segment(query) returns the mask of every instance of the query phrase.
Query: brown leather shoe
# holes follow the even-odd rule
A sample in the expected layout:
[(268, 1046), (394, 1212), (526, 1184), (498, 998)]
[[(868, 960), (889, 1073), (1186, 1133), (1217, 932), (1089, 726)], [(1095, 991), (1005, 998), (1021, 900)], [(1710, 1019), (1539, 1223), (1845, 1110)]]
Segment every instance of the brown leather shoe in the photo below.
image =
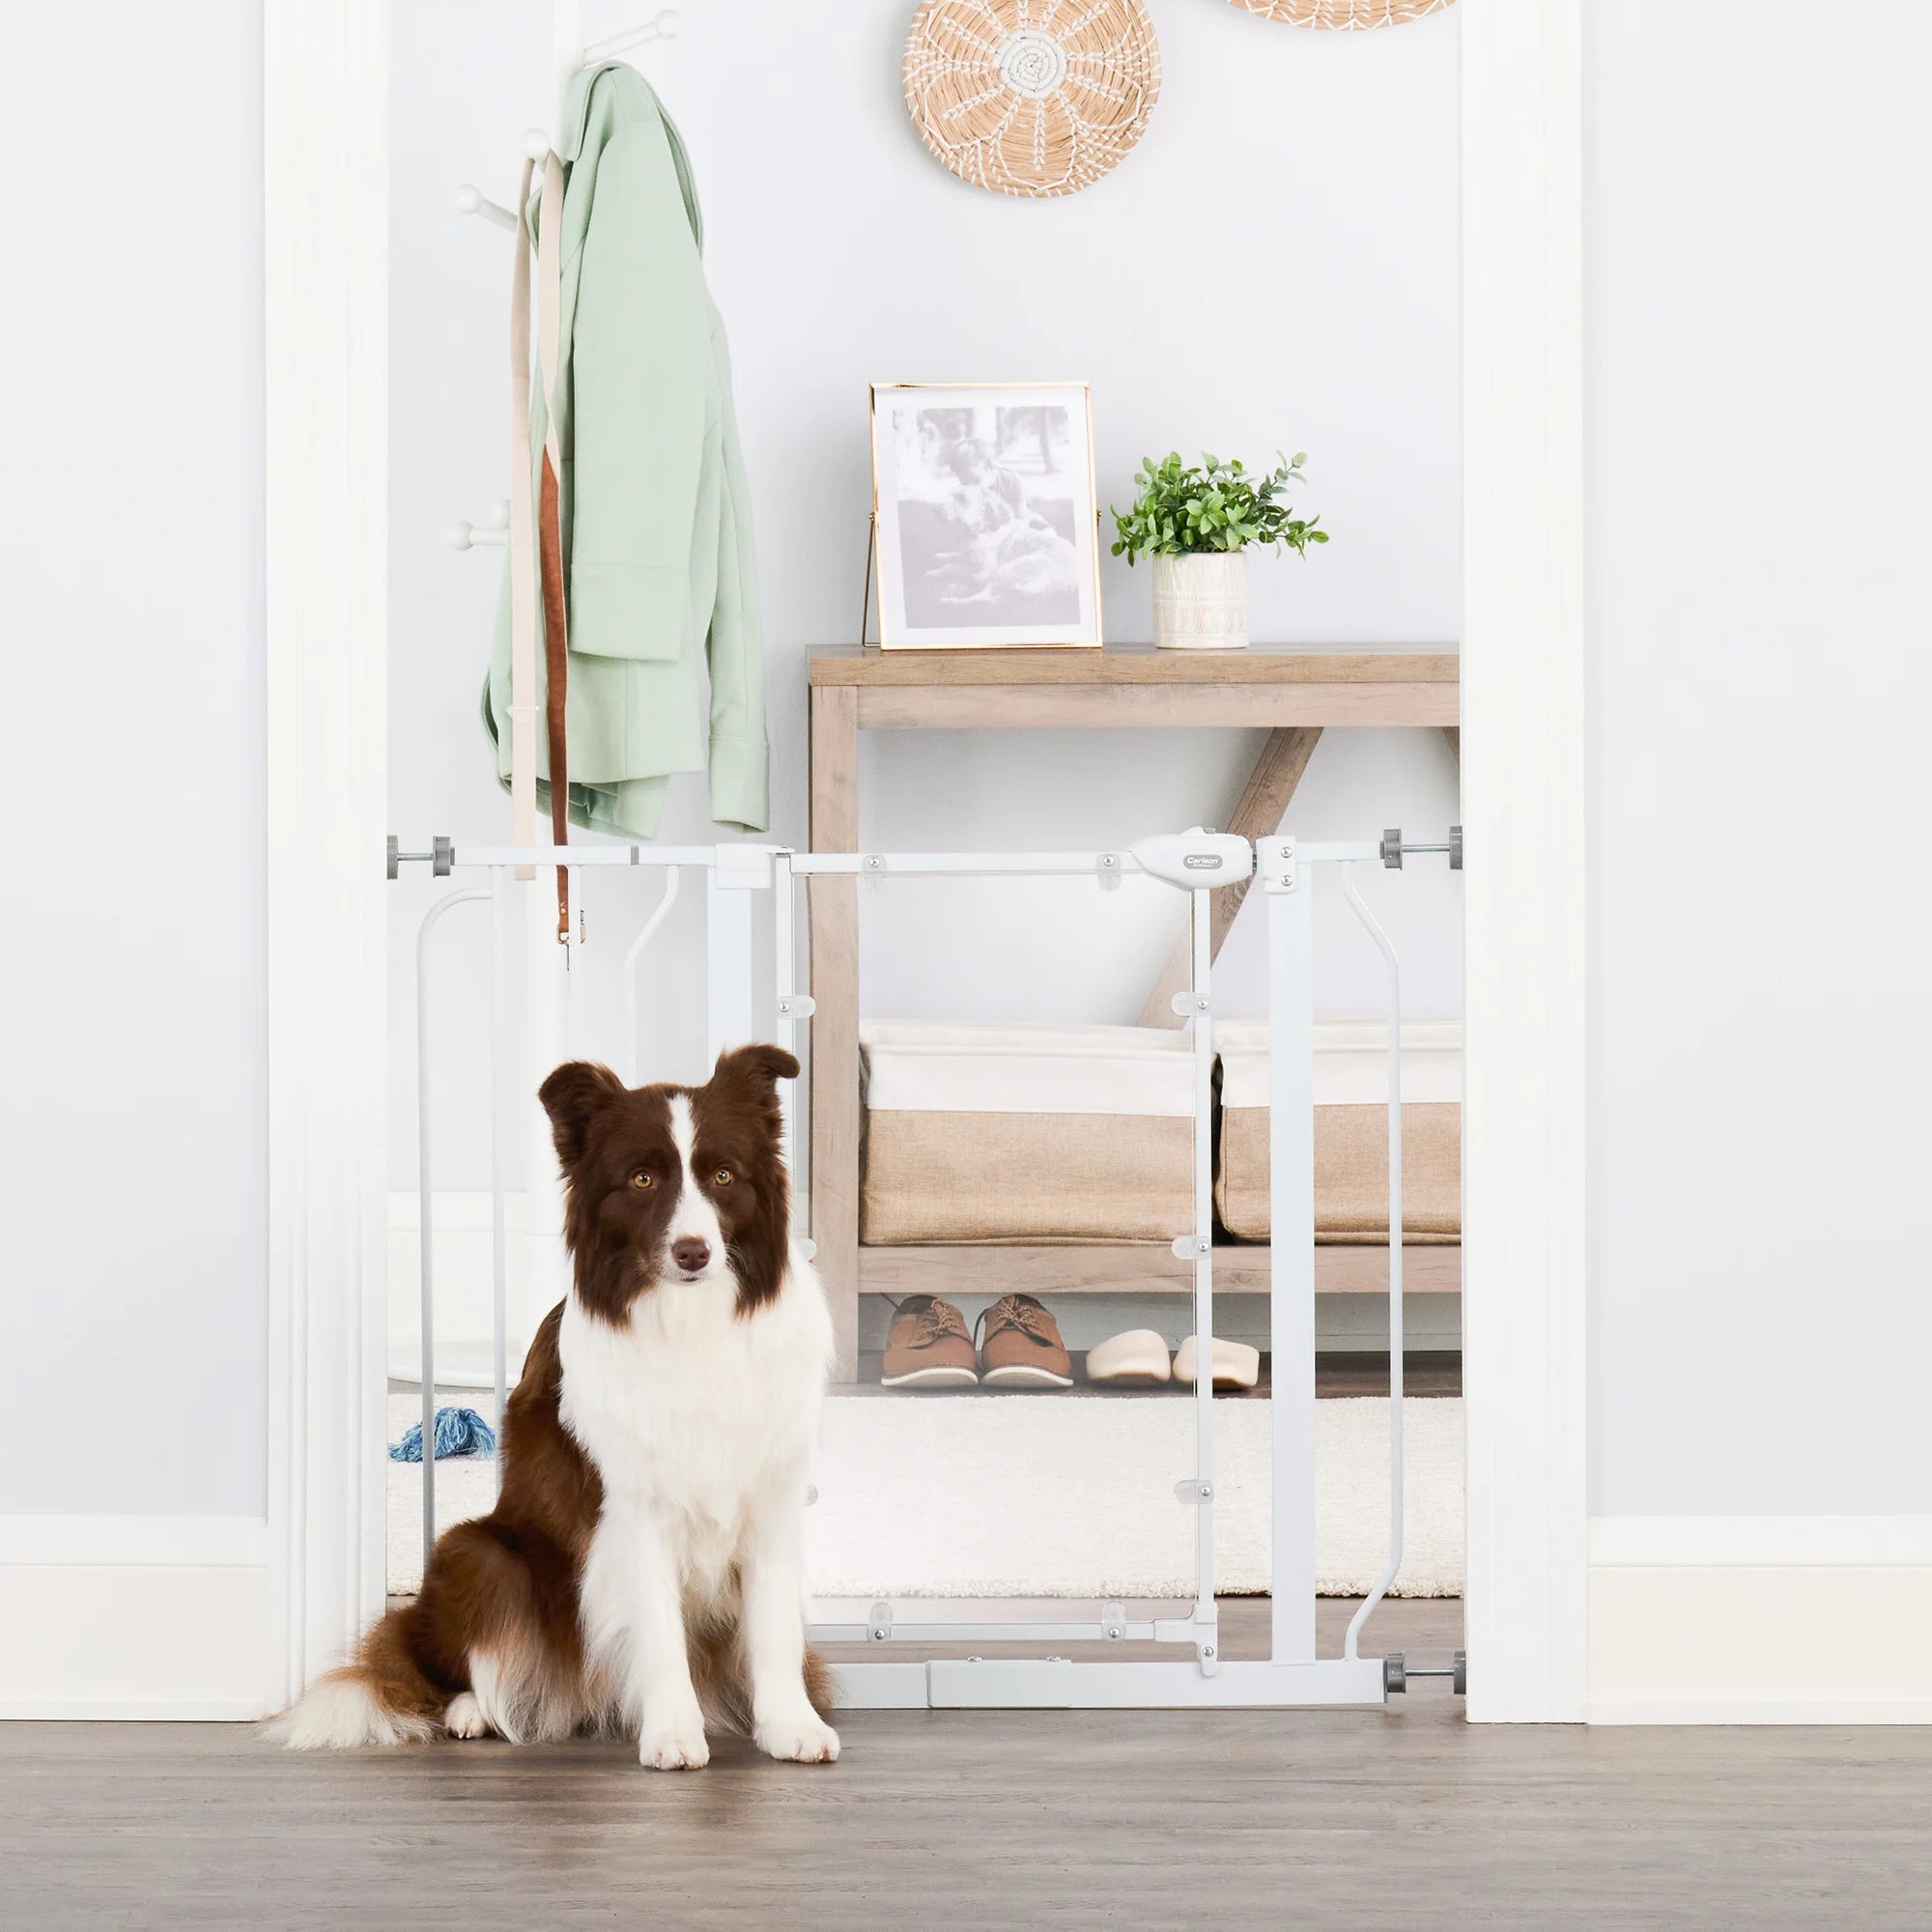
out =
[(980, 1350), (980, 1381), (993, 1386), (1070, 1387), (1072, 1365), (1054, 1318), (1037, 1299), (1025, 1293), (1009, 1294), (987, 1308), (980, 1319), (984, 1327)]
[(889, 1330), (882, 1370), (883, 1387), (926, 1387), (974, 1386), (979, 1380), (974, 1344), (960, 1309), (928, 1293), (906, 1296), (898, 1303)]

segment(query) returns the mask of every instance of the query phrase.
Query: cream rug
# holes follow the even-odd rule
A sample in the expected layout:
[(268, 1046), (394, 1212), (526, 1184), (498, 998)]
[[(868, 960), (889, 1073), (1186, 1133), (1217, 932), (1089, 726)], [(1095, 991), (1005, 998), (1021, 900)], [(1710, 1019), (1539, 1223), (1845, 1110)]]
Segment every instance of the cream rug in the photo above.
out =
[[(1194, 1471), (1191, 1403), (1180, 1399), (1065, 1395), (859, 1397), (827, 1403), (817, 1502), (807, 1514), (808, 1556), (813, 1590), (838, 1597), (1184, 1597), (1192, 1594), (1194, 1510), (1175, 1500), (1175, 1483)], [(1372, 1587), (1387, 1553), (1387, 1398), (1346, 1398), (1317, 1403), (1317, 1593), (1351, 1597)], [(1463, 1583), (1463, 1405), (1459, 1398), (1426, 1398), (1405, 1403), (1406, 1549), (1395, 1595), (1460, 1596)], [(1216, 1564), (1219, 1590), (1238, 1594), (1268, 1590), (1269, 1409), (1265, 1401), (1227, 1400), (1216, 1409)], [(391, 1594), (413, 1593), (421, 1574), (421, 1465), (389, 1463), (388, 1572)], [(446, 1459), (437, 1464), (439, 1526), (488, 1511), (495, 1492), (495, 1460)], [(390, 1441), (420, 1413), (416, 1396), (389, 1397)], [(440, 1398), (487, 1409), (471, 1391)]]

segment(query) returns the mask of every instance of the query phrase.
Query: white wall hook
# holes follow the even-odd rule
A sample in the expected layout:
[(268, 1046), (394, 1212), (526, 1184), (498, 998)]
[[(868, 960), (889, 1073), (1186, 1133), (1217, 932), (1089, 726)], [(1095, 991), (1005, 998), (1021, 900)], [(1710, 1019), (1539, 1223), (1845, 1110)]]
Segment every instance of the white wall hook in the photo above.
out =
[(457, 213), (478, 216), (509, 232), (516, 232), (517, 220), (512, 211), (485, 197), (474, 185), (465, 183), (453, 189), (452, 204)]
[[(675, 9), (663, 9), (651, 19), (624, 33), (585, 45), (575, 40), (577, 9), (559, 2), (554, 20), (556, 80), (559, 91), (559, 125), (577, 72), (597, 66), (641, 44), (676, 38), (681, 17)], [(553, 139), (544, 128), (532, 128), (524, 133), (524, 152), (540, 165), (553, 151)]]
[(480, 546), (500, 546), (506, 543), (509, 524), (509, 502), (501, 499), (493, 507), (490, 523), (480, 526), (461, 519), (451, 525), (447, 533), (450, 546), (455, 550), (464, 551)]
[(636, 46), (657, 41), (675, 39), (680, 28), (680, 15), (676, 10), (667, 8), (659, 12), (652, 20), (627, 32), (586, 46), (583, 52), (582, 65), (588, 67), (602, 64)]

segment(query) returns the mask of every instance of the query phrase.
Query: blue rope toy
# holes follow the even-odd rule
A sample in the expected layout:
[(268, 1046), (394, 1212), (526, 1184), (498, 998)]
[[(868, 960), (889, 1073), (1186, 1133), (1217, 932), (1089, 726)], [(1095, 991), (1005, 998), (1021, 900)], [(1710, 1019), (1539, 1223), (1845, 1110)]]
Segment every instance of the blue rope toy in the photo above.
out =
[[(495, 1453), (497, 1444), (494, 1431), (476, 1411), (468, 1407), (444, 1406), (435, 1412), (434, 1455), (436, 1460), (457, 1457), (484, 1457)], [(420, 1422), (412, 1425), (388, 1451), (389, 1460), (418, 1464), (422, 1460), (422, 1428)]]

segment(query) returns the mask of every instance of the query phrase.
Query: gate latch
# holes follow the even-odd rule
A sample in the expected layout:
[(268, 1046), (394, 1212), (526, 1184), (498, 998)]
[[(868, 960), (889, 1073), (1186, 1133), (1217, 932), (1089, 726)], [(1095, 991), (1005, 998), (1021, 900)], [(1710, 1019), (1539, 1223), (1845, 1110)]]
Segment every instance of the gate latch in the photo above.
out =
[(1246, 838), (1195, 827), (1187, 833), (1159, 835), (1141, 840), (1128, 849), (1146, 873), (1186, 890), (1218, 888), (1247, 880), (1254, 871), (1254, 851)]

